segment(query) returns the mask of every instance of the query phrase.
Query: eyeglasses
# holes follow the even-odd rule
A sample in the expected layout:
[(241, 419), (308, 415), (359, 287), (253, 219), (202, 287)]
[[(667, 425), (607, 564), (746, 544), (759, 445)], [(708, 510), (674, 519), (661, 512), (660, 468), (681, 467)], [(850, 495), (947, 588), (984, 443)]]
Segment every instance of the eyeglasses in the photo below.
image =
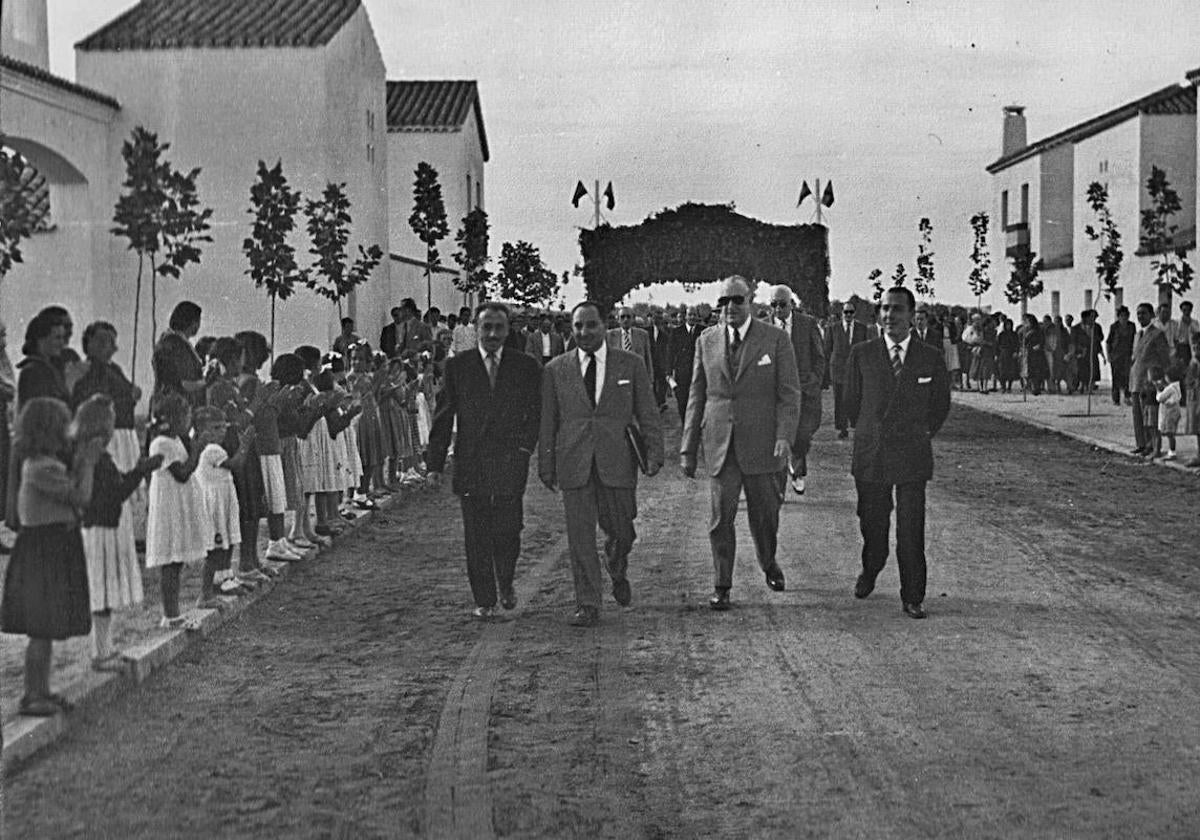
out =
[(791, 304), (785, 300), (780, 300), (778, 301), (772, 301), (771, 306), (775, 308), (790, 308)]
[(729, 296), (723, 296), (719, 297), (716, 304), (718, 308), (723, 308), (730, 304), (738, 306), (744, 305), (745, 301), (745, 295), (731, 295)]
[(850, 310), (848, 309), (843, 311), (843, 315), (849, 316), (853, 316), (855, 314), (855, 310)]

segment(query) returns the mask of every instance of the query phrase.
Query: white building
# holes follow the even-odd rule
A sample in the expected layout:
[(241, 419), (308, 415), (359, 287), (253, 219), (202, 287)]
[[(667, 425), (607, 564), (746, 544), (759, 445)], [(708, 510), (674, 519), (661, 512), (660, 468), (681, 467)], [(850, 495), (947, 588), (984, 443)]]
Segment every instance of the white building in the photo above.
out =
[[(136, 257), (109, 231), (125, 168), (119, 150), (135, 126), (143, 126), (171, 146), (165, 157), (180, 170), (198, 167), (201, 205), (213, 208), (212, 242), (204, 245), (200, 264), (186, 267), (180, 280), (160, 279), (157, 311), (160, 331), (174, 303), (189, 298), (204, 307), (204, 334), (221, 335), (248, 328), (268, 332), (270, 300), (249, 278), (241, 243), (250, 233), (249, 195), (258, 161), (281, 162), (291, 185), (314, 199), (328, 182), (345, 183), (352, 206), (351, 246), (379, 244), (383, 252), (421, 260), (425, 251), (407, 245), (413, 169), (426, 158), (441, 172), (443, 184), (482, 183), (486, 148), (477, 87), (469, 82), (468, 114), (457, 131), (447, 128), (443, 111), (425, 115), (432, 125), (427, 132), (390, 133), (387, 74), (365, 6), (358, 0), (144, 0), (76, 45), (76, 84), (49, 74), (45, 0), (5, 0), (0, 65), (0, 128), (9, 146), (25, 155), (50, 184), (52, 230), (35, 235), (25, 246), (25, 262), (9, 273), (0, 289), (0, 308), (17, 345), (27, 320), (45, 304), (64, 303), (80, 326), (96, 318), (111, 320), (122, 333), (120, 363), (129, 365)], [(425, 302), (423, 277), (418, 296), (399, 260), (387, 259), (347, 304), (365, 337), (374, 337), (402, 296)], [(276, 346), (284, 350), (306, 343), (325, 347), (338, 330), (336, 307), (307, 289), (301, 289), (277, 308)], [(148, 380), (149, 293), (142, 305), (139, 381)], [(446, 272), (436, 274), (434, 300), (461, 301)], [(302, 215), (294, 241), (302, 266), (312, 263)], [(465, 207), (463, 192), (447, 189), (447, 210)], [(448, 263), (459, 218), (451, 215), (451, 235), (442, 250)], [(484, 150), (477, 160), (462, 150), (473, 143)], [(393, 171), (389, 156), (395, 155), (403, 171)]]
[[(993, 176), (994, 193), (992, 246), (995, 277), (988, 301), (999, 308), (1009, 307), (1002, 294), (1011, 268), (1010, 257), (1027, 248), (1045, 262), (1039, 278), (1046, 284), (1044, 293), (1027, 304), (1034, 314), (1076, 314), (1087, 308), (1097, 308), (1102, 325), (1112, 322), (1117, 306), (1169, 299), (1169, 292), (1159, 292), (1151, 262), (1155, 256), (1141, 249), (1141, 211), (1152, 206), (1145, 184), (1154, 166), (1163, 169), (1182, 202), (1174, 244), (1195, 253), (1197, 200), (1197, 115), (1195, 86), (1174, 84), (1031, 144), (1027, 142), (1024, 109), (1018, 106), (1005, 107), (1001, 157), (986, 168)], [(1110, 208), (1121, 237), (1125, 256), (1120, 275), (1121, 286), (1111, 300), (1100, 293), (1094, 265), (1100, 246), (1085, 235), (1085, 227), (1097, 220), (1086, 198), (1089, 185), (1095, 181), (1108, 186)]]

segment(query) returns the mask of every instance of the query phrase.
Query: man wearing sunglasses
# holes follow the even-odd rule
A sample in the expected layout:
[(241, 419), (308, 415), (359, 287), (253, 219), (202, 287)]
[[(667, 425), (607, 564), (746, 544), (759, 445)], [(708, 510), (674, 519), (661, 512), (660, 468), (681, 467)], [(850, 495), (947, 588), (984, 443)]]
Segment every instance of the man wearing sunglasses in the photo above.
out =
[[(787, 471), (793, 490), (799, 495), (804, 495), (807, 470), (807, 456), (813, 435), (820, 425), (822, 410), (821, 386), (825, 363), (823, 344), (816, 320), (804, 313), (791, 288), (780, 283), (772, 288), (770, 301), (775, 324), (781, 328), (789, 338), (794, 350), (801, 389), (800, 421), (792, 447), (791, 458)], [(781, 472), (780, 493), (784, 493), (785, 483)]]
[(652, 381), (655, 375), (653, 358), (649, 335), (646, 330), (635, 325), (635, 314), (631, 307), (621, 307), (618, 312), (617, 318), (618, 326), (607, 331), (607, 341), (609, 346), (617, 347), (638, 356), (643, 362)]
[(856, 312), (854, 305), (849, 302), (843, 305), (842, 320), (833, 322), (826, 333), (826, 357), (829, 361), (829, 370), (834, 398), (834, 423), (840, 440), (848, 438), (848, 429), (851, 425), (844, 407), (847, 365), (851, 347), (870, 338), (867, 326), (855, 318)]
[(734, 524), (740, 495), (745, 491), (750, 528), (760, 566), (772, 591), (784, 591), (785, 577), (776, 560), (780, 499), (776, 476), (787, 467), (800, 418), (801, 392), (792, 343), (781, 329), (751, 318), (752, 293), (748, 282), (738, 275), (723, 281), (717, 306), (722, 310), (722, 324), (701, 334), (695, 348), (695, 361), (681, 444), (681, 467), (688, 478), (695, 476), (702, 437), (713, 508), (709, 531), (716, 579), (709, 605), (715, 610), (729, 610), (736, 545)]

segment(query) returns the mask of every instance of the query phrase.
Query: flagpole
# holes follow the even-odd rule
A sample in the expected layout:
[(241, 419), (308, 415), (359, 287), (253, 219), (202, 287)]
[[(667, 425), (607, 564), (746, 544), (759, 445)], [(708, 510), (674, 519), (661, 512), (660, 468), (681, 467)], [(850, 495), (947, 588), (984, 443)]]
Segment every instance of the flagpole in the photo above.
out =
[(816, 224), (822, 224), (822, 196), (820, 183), (820, 179), (816, 178), (816, 190), (813, 197), (816, 203)]
[(599, 182), (597, 178), (594, 183), (593, 199), (594, 201), (594, 229), (598, 229), (600, 222), (600, 199)]

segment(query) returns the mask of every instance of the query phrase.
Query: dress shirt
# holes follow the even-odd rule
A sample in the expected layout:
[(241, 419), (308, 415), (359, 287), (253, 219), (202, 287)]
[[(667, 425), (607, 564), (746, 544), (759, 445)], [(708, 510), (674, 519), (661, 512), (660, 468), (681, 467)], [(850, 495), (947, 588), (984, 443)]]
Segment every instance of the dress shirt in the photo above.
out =
[(551, 340), (551, 333), (541, 333), (542, 356), (545, 358), (553, 356)]
[(792, 315), (789, 312), (788, 316), (778, 321), (778, 326), (782, 329), (790, 336), (791, 332)]
[[(497, 370), (501, 361), (504, 348), (502, 344), (495, 352), (495, 356), (497, 365)], [(489, 352), (481, 345), (478, 345), (478, 349), (486, 367), (486, 360)]]
[(900, 349), (900, 356), (902, 365), (906, 359), (911, 339), (911, 333), (909, 333), (899, 343), (895, 342), (889, 335), (886, 338), (889, 363), (895, 357), (895, 349), (898, 345)]
[(731, 347), (738, 337), (744, 342), (749, 328), (749, 318), (739, 326), (727, 325), (727, 339)]
[(1160, 329), (1167, 338), (1169, 346), (1173, 348), (1176, 343), (1178, 343), (1179, 325), (1174, 319), (1169, 319), (1165, 322), (1157, 319), (1152, 323)]
[[(603, 342), (594, 354), (596, 365), (596, 391), (595, 396), (597, 405), (599, 404), (604, 385), (606, 365), (607, 343)], [(577, 349), (577, 354), (581, 375), (585, 375), (589, 359), (587, 352), (581, 349)]]

